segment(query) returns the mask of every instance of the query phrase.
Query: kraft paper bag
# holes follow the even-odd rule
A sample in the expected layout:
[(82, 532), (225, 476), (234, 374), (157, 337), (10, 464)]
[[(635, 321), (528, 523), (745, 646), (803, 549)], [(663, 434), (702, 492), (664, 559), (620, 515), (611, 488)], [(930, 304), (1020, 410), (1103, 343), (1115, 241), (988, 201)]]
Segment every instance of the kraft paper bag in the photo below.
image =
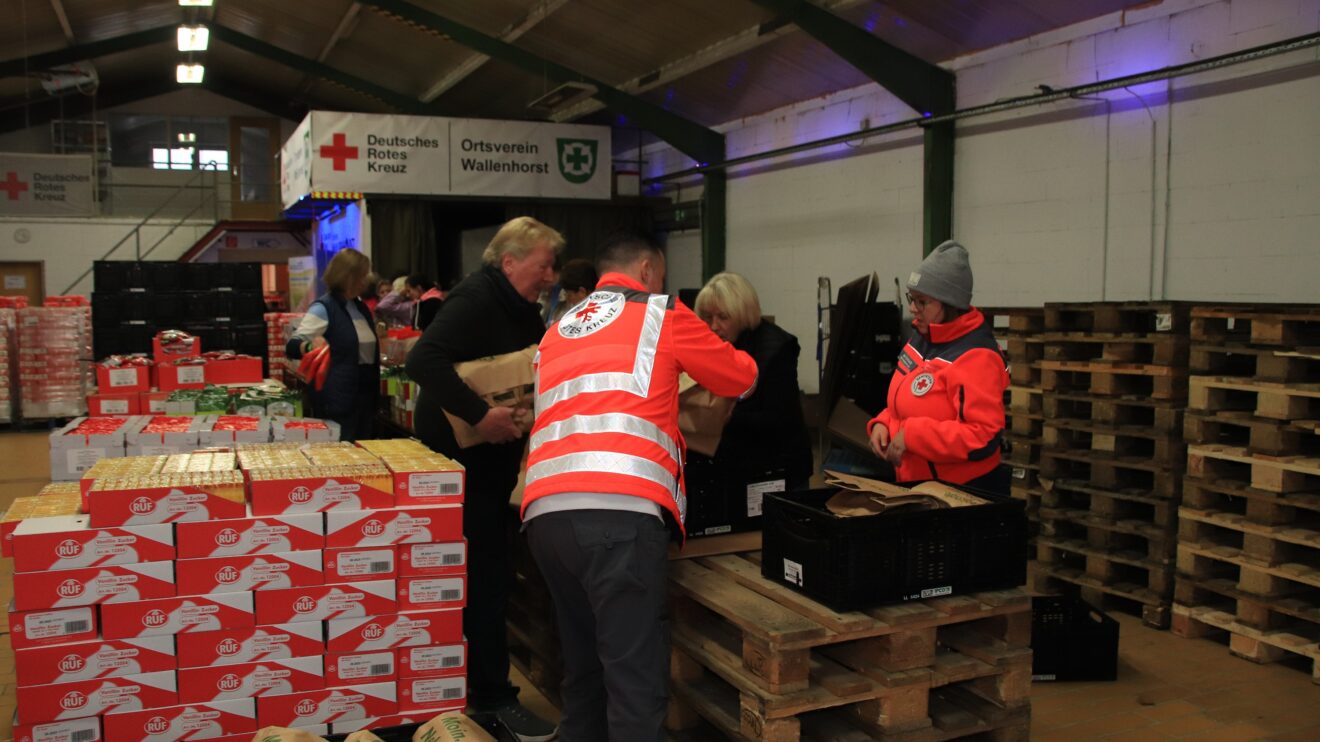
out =
[(452, 711), (440, 715), (418, 728), (413, 737), (413, 742), (498, 742), (479, 725), (460, 712)]
[(719, 397), (699, 385), (688, 374), (681, 374), (679, 382), (679, 426), (688, 450), (714, 457), (725, 425), (735, 402), (732, 398)]
[(361, 730), (351, 734), (346, 737), (344, 742), (384, 742), (379, 736), (368, 730)]
[[(534, 379), (533, 361), (538, 346), (533, 345), (516, 352), (455, 364), (455, 370), (464, 383), (491, 406), (516, 407), (515, 420), (524, 433), (530, 432), (534, 419), (533, 407)], [(456, 416), (446, 412), (447, 417), (453, 429), (457, 443), (462, 448), (467, 448), (484, 442), (475, 428)]]
[(900, 508), (913, 509), (934, 509), (971, 506), (987, 504), (986, 500), (938, 482), (925, 482), (910, 489), (886, 482), (844, 474), (827, 469), (825, 484), (842, 489), (826, 503), (826, 508), (837, 515), (845, 517), (875, 515)]
[(324, 738), (306, 731), (280, 727), (266, 727), (257, 732), (253, 742), (327, 742)]

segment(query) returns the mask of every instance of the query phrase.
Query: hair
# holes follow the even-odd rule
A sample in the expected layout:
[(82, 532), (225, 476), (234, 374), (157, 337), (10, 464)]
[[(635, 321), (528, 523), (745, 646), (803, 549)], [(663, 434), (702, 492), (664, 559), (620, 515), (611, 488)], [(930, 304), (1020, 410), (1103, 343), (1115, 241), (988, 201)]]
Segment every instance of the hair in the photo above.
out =
[(758, 327), (762, 320), (762, 312), (757, 292), (750, 282), (743, 276), (730, 272), (722, 272), (712, 277), (697, 295), (694, 309), (701, 319), (708, 322), (711, 314), (717, 310), (730, 317), (736, 325), (739, 332)]
[(562, 289), (570, 291), (575, 290), (585, 290), (589, 292), (594, 290), (599, 279), (598, 273), (592, 262), (586, 259), (579, 258), (568, 261), (563, 267), (560, 273), (560, 285)]
[(424, 274), (420, 273), (416, 273), (406, 277), (406, 286), (412, 288), (418, 288), (426, 291), (434, 288), (434, 283)]
[(407, 275), (402, 275), (394, 278), (392, 285), (392, 292), (402, 294), (407, 287)]
[(360, 297), (365, 299), (372, 298), (379, 298), (379, 293), (378, 288), (380, 283), (383, 279), (378, 274), (373, 271), (367, 275), (367, 285)]
[(561, 233), (531, 217), (524, 216), (515, 218), (507, 222), (501, 227), (482, 253), (482, 260), (487, 265), (497, 267), (502, 263), (504, 257), (508, 255), (520, 260), (524, 258), (535, 248), (543, 245), (548, 247), (557, 255), (561, 252), (565, 244), (565, 240)]
[(371, 272), (371, 260), (362, 253), (352, 248), (345, 248), (336, 253), (332, 258), (324, 271), (322, 279), (328, 290), (334, 293), (345, 293), (353, 280), (363, 278)]
[(644, 234), (633, 232), (617, 232), (606, 239), (597, 252), (597, 267), (601, 273), (616, 270), (626, 269), (646, 257), (663, 257), (663, 250), (654, 239)]

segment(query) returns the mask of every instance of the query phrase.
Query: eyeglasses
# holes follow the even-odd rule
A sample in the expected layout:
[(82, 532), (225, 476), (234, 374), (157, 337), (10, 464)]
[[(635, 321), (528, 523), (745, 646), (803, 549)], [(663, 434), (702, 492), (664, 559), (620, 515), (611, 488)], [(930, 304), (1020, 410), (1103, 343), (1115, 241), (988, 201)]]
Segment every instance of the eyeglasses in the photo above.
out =
[(915, 297), (912, 293), (908, 292), (906, 295), (907, 303), (919, 312), (924, 311), (925, 308), (933, 304), (938, 303), (933, 299)]

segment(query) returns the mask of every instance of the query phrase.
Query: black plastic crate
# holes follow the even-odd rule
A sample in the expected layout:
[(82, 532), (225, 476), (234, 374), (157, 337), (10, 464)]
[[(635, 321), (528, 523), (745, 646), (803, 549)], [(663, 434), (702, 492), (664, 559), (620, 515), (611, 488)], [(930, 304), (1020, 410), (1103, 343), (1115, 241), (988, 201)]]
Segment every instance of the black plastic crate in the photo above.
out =
[(254, 355), (264, 355), (267, 349), (267, 327), (263, 324), (237, 324), (232, 327), (235, 345), (242, 352)]
[(230, 326), (221, 324), (217, 324), (211, 331), (208, 341), (203, 343), (203, 349), (209, 351), (213, 350), (218, 351), (226, 350), (231, 351), (236, 351), (235, 334)]
[(214, 264), (206, 263), (184, 263), (184, 289), (191, 291), (211, 291), (211, 269)]
[(149, 264), (150, 268), (151, 285), (157, 293), (173, 293), (187, 290), (185, 264), (171, 261), (157, 261)]
[(261, 292), (263, 288), (262, 273), (263, 265), (259, 263), (234, 263), (233, 287), (236, 290)]
[(1076, 596), (1039, 596), (1032, 599), (1033, 615), (1032, 647), (1033, 651), (1033, 681), (1116, 681), (1119, 640), (1119, 625), (1117, 621)]
[(112, 293), (120, 291), (127, 287), (127, 280), (125, 268), (125, 261), (95, 261), (93, 267), (93, 284), (95, 292), (104, 293)]
[(184, 305), (181, 317), (186, 321), (197, 322), (212, 322), (216, 316), (214, 298), (217, 292), (205, 291), (189, 291), (182, 295), (184, 299)]
[(119, 295), (121, 304), (120, 309), (122, 321), (155, 321), (155, 314), (154, 297), (148, 292), (131, 290)]
[(259, 291), (250, 291), (245, 290), (233, 292), (231, 316), (235, 323), (254, 323), (263, 321), (265, 312), (265, 304), (263, 294)]
[(210, 284), (212, 289), (233, 289), (235, 285), (235, 264), (231, 263), (215, 263), (209, 265), (210, 271)]
[(201, 350), (205, 352), (218, 349), (214, 343), (215, 325), (210, 323), (196, 323), (190, 322), (184, 324), (181, 329), (185, 332), (197, 338), (201, 343)]
[(233, 321), (235, 298), (235, 293), (228, 291), (215, 291), (209, 293), (208, 298), (211, 308), (211, 316), (216, 319), (217, 324), (227, 324)]
[(980, 591), (1018, 587), (1026, 582), (1027, 524), (1023, 502), (997, 497), (985, 505), (929, 510), (902, 510), (875, 516), (839, 517), (824, 507), (837, 488), (766, 495), (764, 504), (762, 576), (785, 584), (839, 611), (859, 610), (887, 603)]
[(757, 530), (762, 527), (763, 494), (765, 489), (774, 487), (782, 491), (786, 473), (781, 469), (758, 471), (746, 471), (735, 465), (718, 466), (710, 457), (690, 451), (684, 469), (684, 477), (688, 503), (685, 525), (688, 537), (709, 536)]
[(94, 328), (109, 327), (117, 327), (123, 320), (123, 294), (116, 292), (93, 291), (91, 299), (92, 303), (92, 318)]
[(155, 322), (162, 324), (169, 324), (177, 321), (180, 317), (184, 316), (188, 306), (188, 298), (186, 293), (158, 293), (151, 296), (152, 312)]
[(93, 329), (93, 358), (101, 359), (107, 356), (121, 353), (122, 342), (120, 338), (120, 330), (117, 325), (112, 327), (98, 327)]

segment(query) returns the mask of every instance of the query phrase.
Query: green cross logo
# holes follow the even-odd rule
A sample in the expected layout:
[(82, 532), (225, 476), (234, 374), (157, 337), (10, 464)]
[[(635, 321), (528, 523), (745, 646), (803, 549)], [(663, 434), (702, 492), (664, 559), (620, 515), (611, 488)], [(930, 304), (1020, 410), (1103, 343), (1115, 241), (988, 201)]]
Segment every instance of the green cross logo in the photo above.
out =
[(573, 139), (557, 138), (557, 145), (559, 170), (564, 179), (573, 184), (582, 184), (588, 182), (593, 176), (596, 170), (598, 141), (591, 139)]

